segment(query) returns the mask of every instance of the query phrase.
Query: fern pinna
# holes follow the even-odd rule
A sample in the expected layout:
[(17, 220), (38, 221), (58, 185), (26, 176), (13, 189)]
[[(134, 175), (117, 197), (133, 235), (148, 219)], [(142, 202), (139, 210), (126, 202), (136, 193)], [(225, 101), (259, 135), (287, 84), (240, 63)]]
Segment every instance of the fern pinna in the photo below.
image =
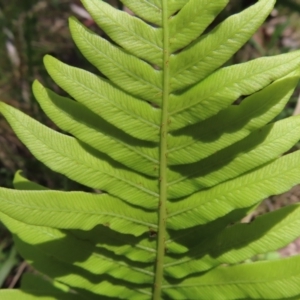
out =
[[(246, 225), (239, 221), (256, 208), (259, 202), (270, 195), (285, 192), (300, 181), (300, 152), (283, 155), (300, 139), (300, 117), (292, 117), (276, 122), (272, 121), (283, 109), (298, 82), (300, 61), (299, 51), (228, 66), (223, 66), (254, 33), (273, 9), (275, 0), (262, 0), (215, 26), (211, 24), (229, 0), (122, 0), (123, 4), (132, 11), (134, 15), (118, 10), (101, 0), (83, 0), (83, 5), (112, 42), (96, 35), (74, 19), (70, 19), (71, 35), (81, 52), (101, 73), (95, 74), (69, 66), (50, 56), (45, 56), (45, 65), (51, 77), (70, 97), (62, 97), (36, 81), (33, 86), (35, 96), (45, 113), (67, 134), (56, 132), (2, 102), (1, 111), (20, 139), (38, 159), (50, 168), (92, 189), (96, 193), (53, 191), (29, 181), (18, 172), (14, 180), (15, 189), (0, 189), (0, 218), (13, 233), (19, 253), (45, 277), (29, 274), (24, 277), (20, 290), (1, 290), (1, 299), (197, 299), (300, 299), (300, 257), (251, 263), (244, 262), (256, 255), (281, 248), (300, 235), (300, 205), (295, 204), (265, 215)], [(244, 100), (238, 105), (232, 104), (242, 96)]]

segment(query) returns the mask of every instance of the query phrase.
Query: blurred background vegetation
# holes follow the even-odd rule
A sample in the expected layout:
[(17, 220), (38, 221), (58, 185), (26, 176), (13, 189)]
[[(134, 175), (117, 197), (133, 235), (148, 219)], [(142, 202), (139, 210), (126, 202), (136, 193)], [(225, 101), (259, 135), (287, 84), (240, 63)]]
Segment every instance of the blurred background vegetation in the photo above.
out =
[[(31, 92), (31, 85), (34, 79), (38, 79), (45, 85), (62, 94), (64, 93), (54, 84), (46, 73), (43, 63), (44, 54), (50, 54), (71, 65), (97, 72), (83, 57), (76, 48), (71, 39), (68, 28), (68, 17), (74, 15), (82, 21), (86, 26), (102, 35), (105, 35), (94, 23), (88, 14), (77, 0), (0, 0), (0, 99), (20, 109), (46, 125), (57, 129), (53, 123), (47, 119), (40, 109)], [(230, 60), (228, 64), (243, 62), (258, 57), (278, 54), (291, 51), (300, 48), (300, 0), (278, 0), (275, 8), (265, 23), (244, 47)], [(68, 190), (85, 189), (76, 183), (69, 180), (61, 175), (54, 173), (35, 159), (16, 137), (4, 119), (0, 115), (0, 186), (10, 187), (14, 173), (19, 169), (23, 170), (26, 177), (50, 188)], [(4, 227), (0, 223), (0, 287), (17, 287), (20, 276), (29, 267), (17, 256), (11, 237)], [(272, 210), (288, 203), (299, 201), (300, 190), (296, 188), (286, 194), (276, 198), (267, 199), (261, 211)], [(227, 7), (212, 25), (213, 26), (228, 16), (239, 11), (256, 2), (256, 0), (231, 0)], [(299, 112), (299, 108), (295, 110), (298, 100), (299, 91), (298, 87), (286, 108), (278, 118), (282, 118)], [(118, 0), (106, 0), (112, 5), (121, 9), (125, 9)], [(296, 244), (295, 248), (294, 253), (298, 249)]]

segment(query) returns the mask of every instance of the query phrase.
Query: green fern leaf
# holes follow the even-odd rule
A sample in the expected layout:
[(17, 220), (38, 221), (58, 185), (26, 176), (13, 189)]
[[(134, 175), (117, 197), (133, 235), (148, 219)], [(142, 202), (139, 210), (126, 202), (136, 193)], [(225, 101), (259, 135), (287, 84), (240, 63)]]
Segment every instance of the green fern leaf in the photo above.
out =
[(39, 299), (48, 300), (62, 299), (63, 300), (79, 300), (84, 299), (73, 292), (67, 287), (58, 282), (52, 281), (48, 278), (43, 278), (40, 276), (28, 273), (23, 275), (22, 279), (22, 283), (23, 289), (21, 290), (11, 289), (1, 290), (1, 296), (3, 299), (12, 300), (16, 299), (25, 300)]
[(265, 197), (284, 192), (300, 182), (300, 151), (285, 154), (300, 138), (300, 117), (296, 116), (275, 122), (275, 118), (284, 108), (299, 80), (300, 55), (298, 51), (229, 66), (223, 66), (249, 39), (273, 9), (275, 1), (262, 0), (215, 26), (213, 22), (229, 0), (121, 0), (136, 16), (118, 10), (101, 0), (82, 0), (83, 4), (112, 42), (96, 35), (74, 18), (70, 18), (70, 30), (75, 43), (84, 56), (99, 70), (101, 76), (65, 64), (50, 56), (44, 58), (46, 69), (55, 82), (74, 99), (60, 96), (37, 81), (33, 84), (34, 95), (45, 113), (64, 133), (56, 132), (6, 104), (0, 102), (0, 111), (23, 143), (46, 166), (94, 190), (94, 192), (54, 191), (29, 181), (20, 173), (15, 174), (14, 189), (0, 188), (0, 219), (11, 231), (20, 254), (39, 272), (47, 277), (29, 275), (24, 277), (20, 291), (0, 290), (1, 299), (127, 299), (133, 300), (186, 299), (300, 299), (300, 256), (274, 261), (246, 263), (252, 257), (284, 247), (300, 235), (300, 206), (296, 204), (259, 217), (250, 224), (241, 224), (240, 220), (255, 209)]

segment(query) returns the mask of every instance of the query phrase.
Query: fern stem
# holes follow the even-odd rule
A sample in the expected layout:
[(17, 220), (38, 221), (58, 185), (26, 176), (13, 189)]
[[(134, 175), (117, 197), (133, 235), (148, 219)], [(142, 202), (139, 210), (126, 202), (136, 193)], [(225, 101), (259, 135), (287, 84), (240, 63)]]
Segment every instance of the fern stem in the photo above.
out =
[(167, 204), (167, 145), (168, 123), (168, 111), (169, 89), (169, 37), (168, 14), (168, 7), (167, 0), (162, 0), (163, 35), (163, 84), (162, 107), (161, 125), (160, 134), (160, 194), (158, 210), (159, 219), (157, 241), (157, 253), (155, 275), (155, 279), (153, 291), (153, 300), (161, 300), (161, 288), (163, 280), (163, 267), (165, 252), (165, 236), (166, 232)]

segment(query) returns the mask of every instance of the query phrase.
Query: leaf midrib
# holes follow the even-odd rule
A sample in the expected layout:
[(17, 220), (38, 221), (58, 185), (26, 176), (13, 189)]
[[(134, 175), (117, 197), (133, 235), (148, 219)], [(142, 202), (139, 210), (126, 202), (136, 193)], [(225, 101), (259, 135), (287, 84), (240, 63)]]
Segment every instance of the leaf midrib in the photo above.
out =
[(162, 0), (162, 20), (163, 28), (162, 26), (163, 38), (163, 89), (162, 102), (161, 117), (160, 140), (160, 166), (159, 191), (158, 216), (157, 252), (155, 271), (155, 279), (153, 287), (153, 300), (161, 300), (161, 290), (164, 277), (164, 269), (163, 265), (165, 253), (166, 227), (167, 217), (167, 165), (167, 157), (168, 141), (167, 137), (168, 133), (169, 117), (169, 107), (170, 85), (170, 73), (169, 62), (170, 56), (168, 10), (168, 0)]

